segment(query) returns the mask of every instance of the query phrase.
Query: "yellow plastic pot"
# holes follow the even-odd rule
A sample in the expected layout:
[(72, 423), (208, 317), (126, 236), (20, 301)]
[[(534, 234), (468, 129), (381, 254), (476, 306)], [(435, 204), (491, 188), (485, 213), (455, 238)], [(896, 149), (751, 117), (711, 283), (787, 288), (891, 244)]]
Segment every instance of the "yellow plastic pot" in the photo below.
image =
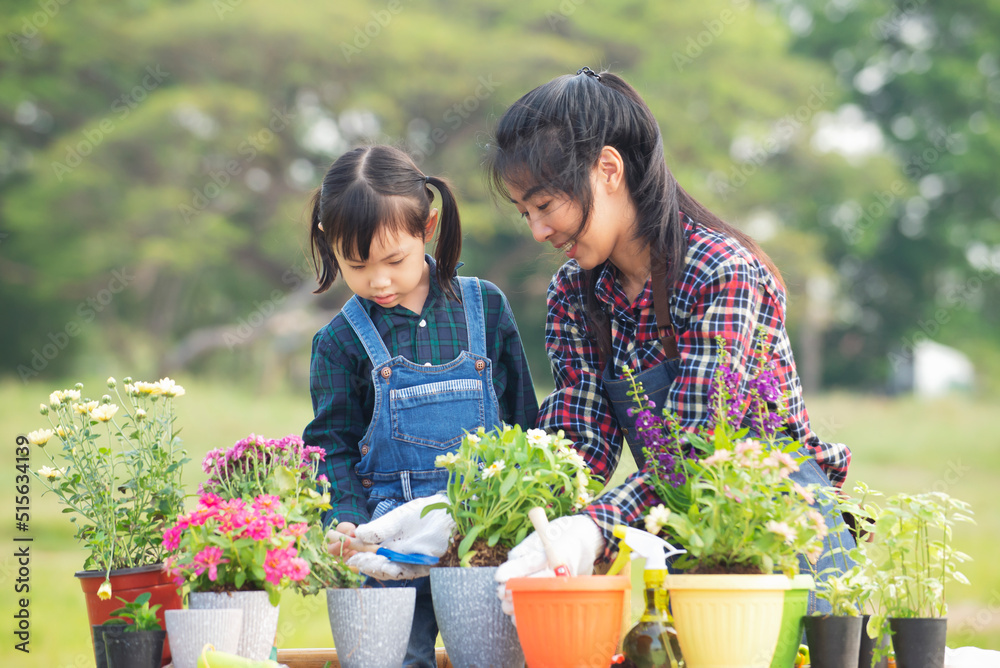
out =
[(784, 575), (668, 575), (664, 584), (670, 593), (674, 622), (687, 668), (768, 668), (772, 662), (781, 625), (786, 590), (792, 588), (792, 580)]

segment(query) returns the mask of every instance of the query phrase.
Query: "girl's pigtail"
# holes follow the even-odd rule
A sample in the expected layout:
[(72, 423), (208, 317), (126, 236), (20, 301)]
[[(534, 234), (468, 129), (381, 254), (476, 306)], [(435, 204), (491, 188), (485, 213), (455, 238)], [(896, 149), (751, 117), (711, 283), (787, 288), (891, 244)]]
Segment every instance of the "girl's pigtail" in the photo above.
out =
[(332, 284), (336, 277), (337, 271), (336, 261), (325, 233), (320, 227), (321, 219), (322, 190), (318, 188), (312, 200), (312, 209), (310, 231), (311, 259), (317, 276), (318, 287), (313, 294), (319, 294), (325, 292)]
[(439, 177), (425, 177), (425, 183), (434, 186), (439, 192), (442, 198), (439, 225), (438, 238), (435, 250), (435, 258), (437, 265), (437, 277), (439, 285), (450, 298), (457, 299), (452, 285), (452, 281), (461, 253), (462, 239), (460, 219), (456, 200), (447, 182)]

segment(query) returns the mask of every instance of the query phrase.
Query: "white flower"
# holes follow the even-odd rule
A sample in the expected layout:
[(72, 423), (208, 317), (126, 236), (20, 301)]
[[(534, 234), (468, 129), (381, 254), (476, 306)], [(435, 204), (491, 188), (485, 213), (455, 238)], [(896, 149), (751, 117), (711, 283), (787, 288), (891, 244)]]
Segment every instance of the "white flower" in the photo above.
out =
[(76, 389), (72, 390), (65, 390), (61, 393), (63, 398), (61, 399), (63, 403), (68, 403), (72, 401), (78, 401), (80, 398), (80, 391)]
[(547, 439), (547, 433), (541, 429), (529, 429), (526, 433), (527, 440), (530, 445), (538, 447), (542, 447), (545, 443)]
[(119, 408), (116, 404), (105, 404), (97, 407), (91, 412), (91, 416), (101, 422), (107, 422), (111, 420)]
[(54, 480), (65, 475), (61, 469), (53, 468), (46, 466), (42, 466), (37, 472), (40, 477), (46, 478), (50, 480)]
[(136, 395), (158, 395), (162, 393), (162, 389), (158, 384), (141, 381), (137, 381), (130, 387), (132, 388), (131, 392)]
[(112, 593), (112, 589), (111, 585), (110, 580), (105, 580), (100, 587), (97, 593), (98, 597), (102, 600), (110, 600)]
[(61, 403), (62, 397), (62, 391), (55, 391), (50, 394), (49, 401), (49, 405), (53, 408), (58, 408)]
[(505, 467), (505, 462), (501, 460), (495, 462), (483, 470), (482, 477), (484, 480), (492, 477), (499, 474)]
[(75, 404), (74, 403), (73, 408), (78, 414), (85, 415), (89, 413), (94, 409), (99, 406), (99, 402), (95, 401), (88, 401), (90, 402)]
[(68, 433), (65, 428), (61, 425), (59, 425), (56, 429), (56, 433), (60, 438), (64, 439), (67, 437)]
[(145, 419), (147, 415), (145, 410), (140, 408), (136, 410), (135, 417), (136, 421), (141, 421)]
[(44, 446), (53, 435), (54, 431), (47, 429), (40, 429), (27, 434), (27, 438), (33, 445)]
[(667, 525), (670, 514), (670, 510), (662, 504), (660, 504), (650, 509), (645, 519), (645, 523), (646, 531), (654, 534), (659, 533), (660, 529)]
[(565, 452), (560, 450), (560, 454), (563, 460), (579, 468), (586, 468), (587, 466), (585, 459), (580, 455), (578, 451), (572, 448), (566, 448)]
[(593, 498), (590, 494), (583, 490), (581, 490), (575, 498), (573, 506), (578, 509), (583, 507), (587, 505), (591, 502)]
[(168, 377), (166, 377), (159, 380), (156, 384), (162, 394), (168, 397), (176, 397), (183, 396), (185, 392), (184, 388)]
[(40, 404), (40, 412), (43, 416), (48, 414), (49, 410), (49, 406), (45, 404)]
[(477, 445), (481, 442), (481, 437), (475, 434), (467, 434), (465, 437), (466, 442), (472, 445)]

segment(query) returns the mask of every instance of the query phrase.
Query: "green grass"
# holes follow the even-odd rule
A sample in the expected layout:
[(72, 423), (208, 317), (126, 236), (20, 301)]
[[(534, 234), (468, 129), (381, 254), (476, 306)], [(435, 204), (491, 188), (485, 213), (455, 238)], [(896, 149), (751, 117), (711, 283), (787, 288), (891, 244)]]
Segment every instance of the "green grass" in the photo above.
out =
[[(847, 442), (855, 453), (847, 488), (857, 479), (885, 492), (941, 490), (974, 504), (976, 526), (960, 526), (955, 534), (958, 547), (975, 558), (964, 570), (974, 584), (970, 587), (954, 586), (947, 592), (950, 605), (949, 645), (1000, 649), (1000, 572), (992, 568), (992, 559), (1000, 547), (1000, 511), (993, 500), (1000, 469), (1000, 440), (993, 421), (996, 406), (963, 397), (930, 402), (845, 395), (809, 397), (812, 421), (825, 439)], [(14, 559), (13, 518), (0, 524), (0, 539), (5, 544), (0, 559), (0, 604), (4, 613), (0, 631), (7, 640), (0, 649), (0, 665), (32, 667), (93, 666), (83, 597), (73, 573), (81, 568), (85, 555), (72, 538), (73, 530), (53, 497), (42, 497), (36, 484), (31, 498), (31, 535), (30, 592), (20, 595), (13, 591), (19, 568)], [(179, 378), (188, 393), (178, 403), (178, 425), (192, 461), (184, 479), (192, 493), (204, 478), (198, 465), (203, 454), (212, 448), (229, 445), (252, 432), (274, 437), (300, 432), (312, 415), (308, 395), (286, 392), (264, 395), (246, 386)], [(0, 490), (0, 500), (13, 512), (14, 438), (18, 435), (45, 425), (37, 409), (51, 391), (65, 385), (33, 383), (24, 385), (15, 380), (0, 383), (0, 427), (6, 443), (8, 473)], [(282, 600), (278, 640), (280, 647), (329, 647), (332, 643), (324, 597), (304, 598), (286, 593)], [(31, 654), (25, 655), (13, 649), (14, 614), (19, 596), (28, 596), (31, 619)], [(104, 392), (104, 379), (85, 379), (85, 393), (98, 396)], [(635, 469), (630, 456), (625, 454), (615, 476), (616, 482)], [(634, 573), (633, 610), (639, 609), (641, 573)], [(41, 459), (34, 459), (33, 469), (41, 465)]]

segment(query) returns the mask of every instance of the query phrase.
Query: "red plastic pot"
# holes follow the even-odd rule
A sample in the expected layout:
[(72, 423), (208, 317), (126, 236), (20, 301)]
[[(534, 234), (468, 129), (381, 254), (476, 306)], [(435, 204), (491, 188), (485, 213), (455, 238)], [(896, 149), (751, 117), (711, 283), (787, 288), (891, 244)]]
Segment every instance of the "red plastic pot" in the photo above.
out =
[[(150, 606), (161, 605), (156, 615), (165, 629), (163, 612), (168, 609), (182, 609), (182, 602), (179, 589), (172, 579), (163, 572), (161, 563), (134, 568), (114, 570), (110, 572), (112, 591), (111, 599), (101, 601), (97, 593), (105, 578), (105, 571), (79, 571), (74, 574), (80, 581), (85, 597), (90, 625), (99, 625), (111, 618), (111, 613), (123, 605), (118, 596), (132, 602), (139, 594), (147, 591), (151, 593)], [(161, 666), (166, 666), (171, 660), (169, 641), (164, 641)]]

